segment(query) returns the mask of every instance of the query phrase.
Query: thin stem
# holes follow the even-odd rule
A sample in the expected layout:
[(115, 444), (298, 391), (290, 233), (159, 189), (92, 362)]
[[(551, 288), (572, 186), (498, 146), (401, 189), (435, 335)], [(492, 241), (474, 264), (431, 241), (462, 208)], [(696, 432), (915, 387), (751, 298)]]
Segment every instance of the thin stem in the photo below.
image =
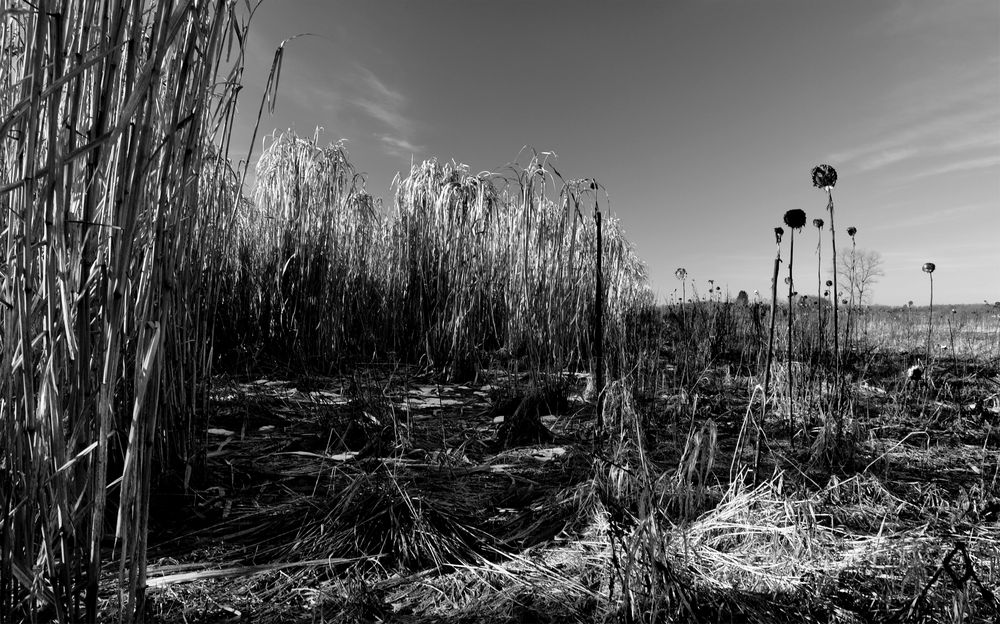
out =
[[(834, 347), (835, 377), (839, 389), (840, 377), (839, 333), (839, 315), (838, 311), (839, 305), (839, 298), (837, 268), (837, 259), (834, 214), (834, 204), (832, 196), (832, 188), (828, 186), (828, 210), (830, 218), (830, 225), (832, 249), (833, 275), (833, 325)], [(839, 420), (839, 412), (837, 417)]]
[(768, 346), (765, 367), (765, 377), (762, 402), (761, 415), (756, 430), (756, 436), (753, 471), (755, 484), (757, 481), (760, 457), (760, 447), (762, 430), (766, 413), (766, 408), (769, 394), (771, 375), (771, 365), (773, 354), (774, 338), (776, 318), (777, 286), (777, 281), (781, 259), (779, 247), (774, 263), (772, 283), (770, 318), (770, 326), (768, 338)]
[(817, 330), (817, 336), (818, 342), (817, 349), (821, 354), (825, 344), (824, 338), (822, 313), (823, 309), (822, 284), (821, 270), (822, 262), (822, 253), (821, 255), (822, 244), (821, 231), (818, 227), (817, 258), (817, 321), (818, 325)]
[(788, 271), (788, 314), (787, 337), (787, 355), (786, 368), (788, 400), (788, 414), (789, 440), (790, 444), (794, 444), (793, 395), (792, 365), (793, 327), (793, 277), (794, 237), (795, 228), (790, 228), (790, 245)]
[(929, 309), (928, 330), (928, 334), (926, 352), (926, 358), (929, 366), (931, 358), (932, 321), (933, 319), (933, 273), (928, 273), (930, 281), (930, 296)]
[(603, 404), (605, 377), (603, 344), (604, 340), (603, 317), (602, 253), (602, 224), (601, 213), (595, 201), (596, 251), (596, 266), (595, 280), (596, 284), (595, 301), (595, 311), (596, 315), (595, 332), (596, 381), (597, 399), (597, 429), (598, 435), (603, 435)]

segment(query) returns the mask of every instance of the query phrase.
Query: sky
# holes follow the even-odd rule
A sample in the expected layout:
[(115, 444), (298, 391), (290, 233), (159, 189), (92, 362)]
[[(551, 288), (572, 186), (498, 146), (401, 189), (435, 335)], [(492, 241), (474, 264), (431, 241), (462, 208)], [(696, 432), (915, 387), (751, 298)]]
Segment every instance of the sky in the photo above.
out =
[[(427, 158), (464, 163), (474, 172), (499, 170), (529, 150), (556, 153), (554, 164), (567, 179), (596, 178), (607, 190), (611, 209), (647, 265), (652, 288), (664, 300), (680, 285), (673, 273), (681, 266), (703, 293), (709, 279), (731, 292), (768, 293), (775, 250), (774, 230), (787, 210), (798, 208), (829, 223), (824, 192), (811, 186), (811, 167), (828, 162), (840, 173), (834, 193), (838, 250), (849, 246), (846, 227), (857, 227), (857, 247), (881, 253), (885, 275), (872, 288), (876, 304), (927, 303), (930, 281), (920, 266), (934, 261), (934, 302), (958, 304), (1000, 300), (1000, 4), (994, 0), (688, 0), (637, 2), (426, 0), (265, 0), (250, 20), (246, 70), (232, 158), (245, 158), (274, 51), (285, 39), (309, 33), (286, 42), (277, 102), (272, 115), (265, 112), (250, 162), (259, 157), (264, 134), (290, 129), (310, 137), (322, 126), (321, 143), (345, 140), (353, 165), (367, 176), (368, 191), (390, 203), (393, 177)], [(795, 283), (815, 279), (817, 230), (809, 224), (795, 239)], [(823, 263), (829, 265), (829, 227), (824, 228)]]

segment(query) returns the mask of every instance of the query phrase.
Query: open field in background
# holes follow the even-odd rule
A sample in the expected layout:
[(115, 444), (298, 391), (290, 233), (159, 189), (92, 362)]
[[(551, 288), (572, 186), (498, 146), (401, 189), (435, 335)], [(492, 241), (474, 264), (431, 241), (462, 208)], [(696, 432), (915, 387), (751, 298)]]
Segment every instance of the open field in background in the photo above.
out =
[[(935, 312), (936, 317), (931, 328), (931, 347), (938, 357), (948, 357), (955, 353), (960, 357), (994, 359), (1000, 356), (1000, 306), (985, 303), (980, 305), (938, 306)], [(861, 330), (868, 341), (887, 349), (895, 348), (914, 352), (927, 349), (928, 331), (928, 308), (915, 306), (893, 308), (875, 307), (864, 311), (860, 321)]]
[[(0, 246), (0, 623), (29, 622), (941, 622), (994, 622), (1000, 610), (1000, 312), (993, 306), (914, 308), (843, 307), (836, 332), (828, 308), (693, 294), (663, 306), (651, 297), (642, 263), (607, 207), (607, 193), (592, 179), (564, 179), (541, 154), (529, 153), (498, 174), (430, 160), (401, 175), (385, 205), (369, 195), (345, 148), (289, 134), (273, 136), (257, 166), (255, 188), (240, 192), (247, 171), (231, 165), (226, 153), (242, 69), (245, 17), (234, 3), (82, 3), (52, 13), (23, 2), (4, 13), (0, 44)], [(813, 173), (832, 217), (835, 171), (824, 165)], [(277, 51), (268, 96), (274, 98), (282, 50)]]

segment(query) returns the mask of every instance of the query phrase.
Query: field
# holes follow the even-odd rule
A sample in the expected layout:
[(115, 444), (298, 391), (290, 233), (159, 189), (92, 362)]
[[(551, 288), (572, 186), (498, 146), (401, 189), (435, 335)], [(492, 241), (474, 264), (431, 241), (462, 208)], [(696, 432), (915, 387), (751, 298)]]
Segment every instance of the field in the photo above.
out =
[[(1000, 305), (879, 307), (856, 304), (843, 290), (821, 300), (780, 292), (779, 260), (794, 251), (779, 231), (772, 292), (763, 298), (698, 291), (684, 269), (676, 271), (682, 297), (658, 302), (646, 282), (645, 267), (608, 208), (607, 191), (593, 179), (564, 179), (543, 153), (524, 153), (501, 173), (472, 173), (467, 166), (428, 160), (401, 175), (385, 203), (369, 194), (345, 147), (287, 133), (270, 136), (249, 188), (247, 170), (228, 151), (246, 28), (235, 8), (221, 3), (108, 7), (81, 1), (70, 14), (46, 14), (26, 3), (4, 13), (0, 190), (3, 249), (0, 296), (0, 622), (824, 622), (996, 622), (1000, 604)], [(812, 170), (817, 202), (833, 222), (836, 172), (825, 164)], [(809, 284), (818, 267), (800, 258), (797, 275)], [(277, 96), (281, 49), (272, 66), (270, 98)], [(805, 224), (791, 210), (784, 218), (791, 237)]]
[[(654, 349), (632, 375), (610, 384), (605, 395), (606, 430), (595, 438), (595, 402), (587, 399), (587, 373), (540, 376), (498, 359), (479, 362), (474, 378), (459, 384), (420, 367), (384, 363), (359, 366), (335, 375), (276, 370), (267, 376), (221, 375), (215, 386), (204, 483), (154, 502), (148, 585), (155, 621), (221, 621), (247, 612), (263, 621), (674, 621), (839, 622), (994, 621), (1000, 575), (998, 482), (1000, 395), (996, 355), (963, 353), (933, 360), (922, 383), (908, 379), (906, 351), (853, 349), (847, 356), (840, 440), (818, 405), (822, 367), (794, 361), (795, 435), (789, 442), (787, 389), (779, 382), (762, 423), (762, 460), (755, 479), (749, 434), (758, 418), (760, 381), (744, 352), (732, 350), (763, 309), (703, 300), (684, 311), (665, 308), (651, 326)], [(974, 343), (976, 319), (997, 323), (986, 307), (968, 311), (966, 339)], [(873, 312), (872, 325), (886, 332), (901, 310)], [(717, 343), (686, 328), (713, 328)], [(685, 318), (688, 325), (670, 325), (669, 318)]]

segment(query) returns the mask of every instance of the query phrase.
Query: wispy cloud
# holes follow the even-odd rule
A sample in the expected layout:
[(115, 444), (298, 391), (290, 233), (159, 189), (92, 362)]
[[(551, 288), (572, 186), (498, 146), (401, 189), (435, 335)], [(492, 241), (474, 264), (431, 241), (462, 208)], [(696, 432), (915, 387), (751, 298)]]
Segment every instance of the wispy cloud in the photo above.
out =
[(375, 133), (383, 147), (388, 153), (398, 156), (409, 156), (423, 150), (413, 142), (414, 124), (404, 113), (407, 101), (404, 95), (390, 87), (371, 71), (359, 65), (358, 69), (360, 77), (360, 92), (350, 99), (350, 102), (379, 124), (381, 131)]
[[(856, 157), (858, 169), (863, 172), (876, 170), (895, 163), (906, 160), (918, 154), (918, 150), (914, 148), (892, 147), (886, 147), (886, 149), (878, 150), (875, 148), (871, 148), (866, 152), (862, 152)], [(845, 160), (843, 157), (835, 160), (841, 161)]]
[(408, 98), (370, 70), (360, 65), (355, 65), (347, 71), (331, 72), (321, 80), (315, 80), (313, 76), (302, 71), (283, 83), (280, 103), (288, 101), (301, 110), (322, 121), (323, 125), (340, 136), (349, 136), (355, 144), (363, 142), (367, 136), (383, 151), (390, 155), (408, 158), (425, 150), (415, 139), (418, 125), (407, 114)]
[(1000, 168), (1000, 154), (981, 157), (968, 158), (916, 171), (910, 177), (915, 178), (946, 174), (951, 173), (968, 172), (983, 169)]
[(398, 137), (387, 135), (383, 135), (378, 138), (388, 153), (397, 156), (408, 156), (420, 152), (424, 149), (420, 146), (417, 146), (406, 140)]
[(905, 161), (921, 158), (951, 158), (977, 150), (994, 149), (1000, 146), (1000, 104), (993, 99), (977, 93), (947, 105), (928, 109), (925, 104), (893, 106), (893, 120), (875, 120), (880, 125), (889, 129), (876, 133), (870, 141), (830, 154), (831, 161), (854, 167), (861, 172), (875, 171)]
[(965, 170), (959, 163), (993, 163), (985, 157), (995, 155), (1000, 145), (1000, 83), (995, 79), (1000, 68), (1000, 54), (966, 66), (945, 62), (937, 66), (928, 66), (919, 78), (897, 84), (875, 104), (882, 112), (870, 116), (862, 128), (863, 134), (856, 143), (829, 155), (829, 160), (860, 172), (875, 172), (905, 163), (916, 163), (926, 175), (948, 173)]
[(871, 227), (871, 231), (894, 230), (905, 228), (922, 227), (949, 222), (953, 222), (961, 218), (986, 210), (987, 205), (979, 203), (959, 205), (947, 208), (941, 208), (919, 214), (908, 213), (905, 217), (901, 217), (888, 223)]

